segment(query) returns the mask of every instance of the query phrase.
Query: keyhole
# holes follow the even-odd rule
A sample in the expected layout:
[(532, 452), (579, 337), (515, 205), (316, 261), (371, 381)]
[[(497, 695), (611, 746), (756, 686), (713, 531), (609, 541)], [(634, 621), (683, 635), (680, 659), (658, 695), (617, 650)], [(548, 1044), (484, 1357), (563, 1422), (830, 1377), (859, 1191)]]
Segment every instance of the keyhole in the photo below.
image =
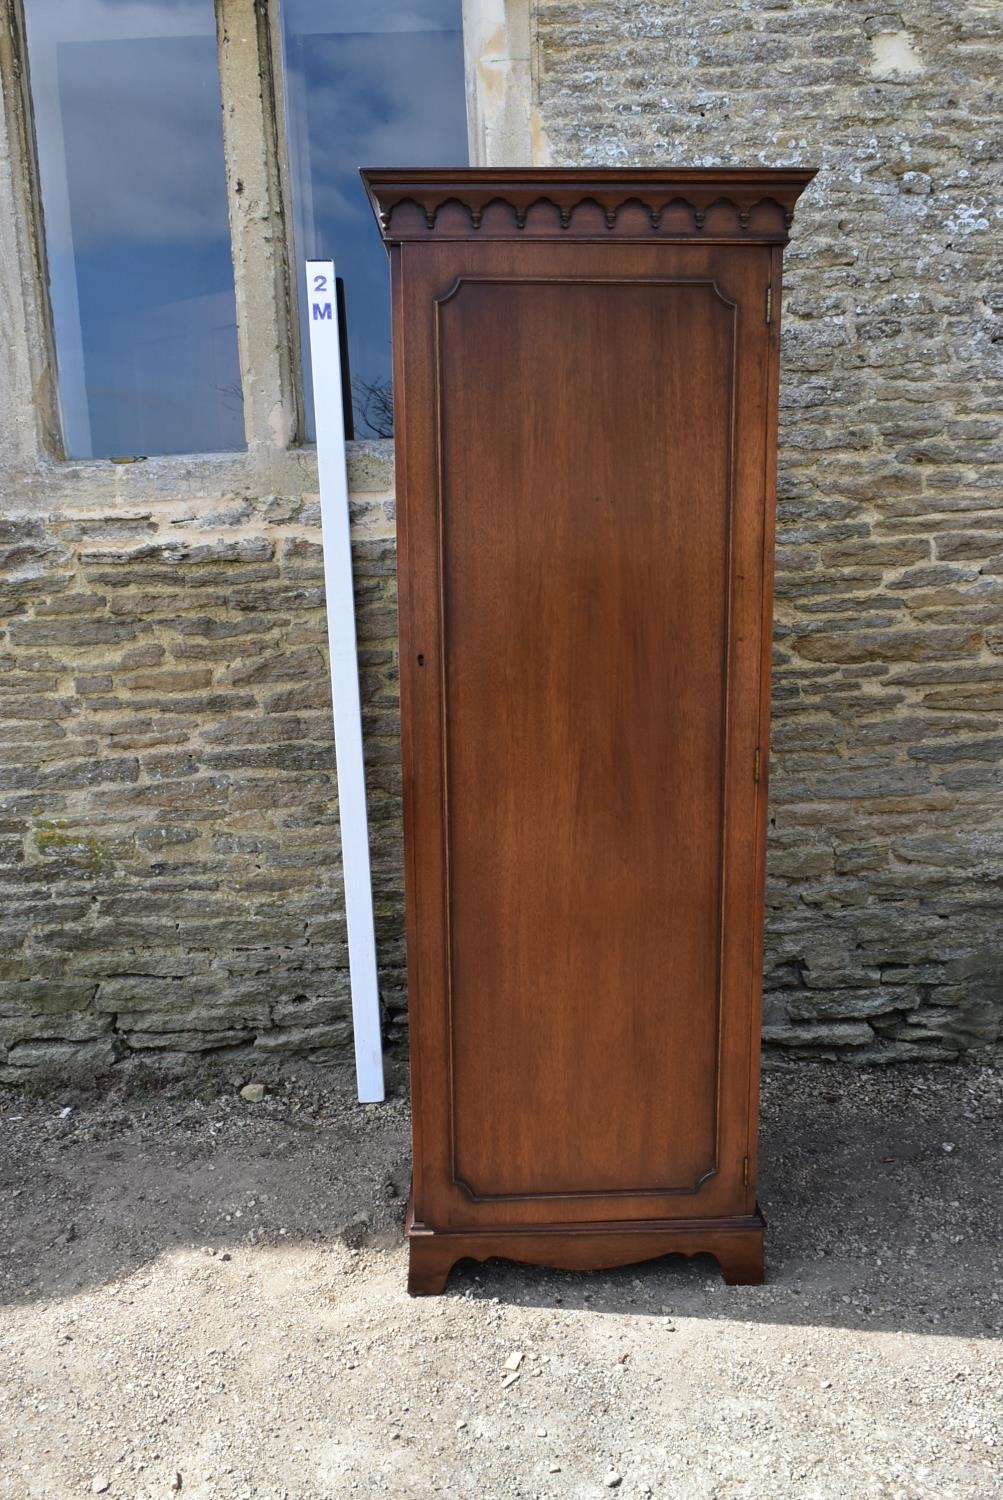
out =
[(419, 666), (423, 666), (425, 659), (423, 654), (419, 654), (417, 657), (417, 661)]

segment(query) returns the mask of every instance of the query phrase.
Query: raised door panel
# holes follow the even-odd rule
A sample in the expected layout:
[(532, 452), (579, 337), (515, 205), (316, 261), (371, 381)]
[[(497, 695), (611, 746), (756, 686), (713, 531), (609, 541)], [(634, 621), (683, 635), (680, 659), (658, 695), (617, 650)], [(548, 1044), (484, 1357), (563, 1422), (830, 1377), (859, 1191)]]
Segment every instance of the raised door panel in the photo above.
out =
[(409, 404), (424, 373), (435, 443), (405, 422), (404, 565), (416, 581), (404, 629), (415, 711), (409, 738), (408, 791), (417, 841), (411, 876), (416, 1090), (423, 1118), (415, 1208), (438, 1225), (631, 1219), (743, 1211), (754, 995), (739, 971), (755, 938), (755, 781), (763, 524), (767, 254), (706, 248), (547, 250), (535, 270), (502, 246), (419, 251), (404, 273)]

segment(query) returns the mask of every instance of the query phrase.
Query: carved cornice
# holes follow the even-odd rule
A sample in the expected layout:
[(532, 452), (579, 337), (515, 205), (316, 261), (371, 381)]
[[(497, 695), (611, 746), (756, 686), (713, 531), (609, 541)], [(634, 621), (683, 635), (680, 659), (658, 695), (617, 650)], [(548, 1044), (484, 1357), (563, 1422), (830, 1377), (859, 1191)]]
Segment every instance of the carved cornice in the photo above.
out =
[(811, 169), (692, 169), (665, 171), (657, 169), (551, 169), (363, 170), (362, 176), (385, 241), (541, 238), (644, 240), (717, 239), (786, 243), (797, 198), (816, 173)]

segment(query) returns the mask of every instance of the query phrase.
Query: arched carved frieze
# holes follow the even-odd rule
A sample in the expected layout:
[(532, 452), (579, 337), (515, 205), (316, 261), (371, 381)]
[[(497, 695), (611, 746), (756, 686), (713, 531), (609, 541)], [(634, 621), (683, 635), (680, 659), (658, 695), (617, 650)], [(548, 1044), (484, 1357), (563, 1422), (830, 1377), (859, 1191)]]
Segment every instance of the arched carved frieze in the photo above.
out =
[(786, 243), (795, 201), (810, 174), (795, 168), (766, 174), (754, 169), (664, 172), (566, 171), (499, 169), (475, 174), (464, 171), (406, 172), (367, 170), (363, 175), (385, 239), (390, 243), (417, 239), (512, 238), (655, 239), (753, 240), (768, 243)]

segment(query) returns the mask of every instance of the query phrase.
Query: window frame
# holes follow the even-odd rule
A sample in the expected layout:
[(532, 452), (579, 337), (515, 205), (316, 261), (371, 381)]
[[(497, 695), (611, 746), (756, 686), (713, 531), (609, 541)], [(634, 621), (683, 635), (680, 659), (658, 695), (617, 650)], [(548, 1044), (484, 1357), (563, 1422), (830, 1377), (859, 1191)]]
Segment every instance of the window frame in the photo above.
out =
[[(288, 137), (288, 114), (285, 86), (283, 18), (284, 0), (267, 5), (271, 56), (274, 60), (272, 91), (275, 102), (279, 174), (285, 212), (287, 246), (296, 341), (296, 375), (298, 419), (296, 443), (308, 451), (315, 451), (315, 442), (308, 437), (302, 341), (298, 302), (300, 263), (296, 242), (292, 176), (292, 158)], [(478, 164), (475, 130), (478, 118), (472, 108), (471, 80), (478, 75), (471, 53), (471, 38), (477, 33), (470, 17), (485, 10), (510, 9), (514, 0), (461, 0), (461, 31), (463, 48), (464, 96), (469, 165)], [(353, 440), (365, 444), (393, 442), (393, 438), (362, 436)], [(515, 0), (521, 6), (527, 6), (531, 0)], [(388, 275), (387, 296), (389, 305), (390, 290)], [(360, 166), (383, 164), (362, 162)]]
[[(146, 458), (199, 457), (205, 453), (240, 454), (246, 450), (247, 434), (243, 409), (230, 436), (237, 440), (236, 446), (169, 449), (147, 446), (131, 417), (121, 414), (122, 441), (111, 451), (126, 457), (113, 459), (108, 452), (71, 454), (67, 452), (68, 432), (82, 448), (93, 433), (91, 422), (80, 414), (89, 406), (93, 417), (96, 390), (84, 361), (84, 330), (82, 302), (75, 319), (66, 320), (65, 270), (62, 291), (52, 283), (53, 262), (50, 230), (67, 213), (75, 190), (70, 161), (70, 128), (64, 116), (57, 126), (61, 154), (65, 154), (65, 171), (50, 180), (45, 173), (39, 142), (39, 117), (33, 78), (31, 27), (27, 13), (33, 0), (19, 0), (10, 7), (17, 17), (23, 119), (29, 147), (24, 156), (31, 172), (31, 191), (35, 206), (33, 221), (38, 229), (38, 257), (43, 279), (45, 312), (49, 335), (51, 400), (55, 407), (62, 461), (74, 463), (128, 461), (131, 454)], [(201, 0), (201, 41), (211, 47), (219, 113), (219, 164), (225, 171), (223, 135), (222, 82), (217, 0)], [(237, 342), (236, 317), (236, 268), (231, 234), (230, 209), (224, 175), (212, 195), (215, 213), (225, 212), (229, 273), (228, 289), (234, 304), (232, 347), (243, 407), (244, 385)], [(113, 47), (146, 34), (142, 22), (138, 29), (129, 26), (119, 35), (115, 25), (107, 39)], [(71, 251), (76, 285), (70, 299), (76, 308), (80, 292), (81, 263), (77, 246)], [(142, 358), (142, 346), (126, 338), (121, 345), (121, 355)], [(79, 31), (70, 20), (69, 37), (76, 41), (96, 35), (85, 28)], [(163, 390), (170, 400), (180, 388), (180, 380), (169, 382)], [(159, 39), (156, 13), (151, 8), (152, 39)], [(46, 66), (38, 68), (40, 81), (54, 64), (46, 55)], [(47, 47), (37, 47), (34, 63), (47, 53)], [(47, 28), (43, 25), (34, 40), (44, 41)], [(57, 319), (57, 308), (63, 303), (63, 323)], [(70, 228), (68, 219), (60, 226), (63, 234)], [(56, 36), (57, 45), (64, 39), (60, 29)], [(169, 40), (173, 34), (168, 27), (163, 36)], [(123, 384), (123, 395), (130, 389), (127, 379)], [(66, 200), (62, 210), (58, 204), (61, 197)], [(46, 126), (51, 137), (52, 118)], [(191, 435), (182, 428), (180, 438)], [(224, 186), (222, 201), (217, 188)], [(65, 109), (65, 100), (56, 107)]]
[[(49, 471), (58, 491), (58, 473), (94, 474), (95, 482), (117, 468), (115, 491), (139, 497), (188, 489), (194, 469), (213, 493), (239, 488), (263, 494), (283, 488), (301, 492), (315, 487), (315, 445), (306, 442), (290, 173), (281, 59), (281, 13), (269, 0), (214, 0), (226, 187), (246, 449), (150, 456), (138, 464), (117, 466), (108, 458), (67, 458), (60, 416), (57, 360), (23, 0), (0, 0), (0, 81), (8, 139), (14, 223), (9, 227), (20, 273), (19, 327), (11, 331), (12, 403), (32, 410), (34, 441), (17, 431), (17, 461), (1, 460), (0, 467)], [(536, 70), (531, 46), (532, 18), (538, 0), (461, 0), (468, 141), (471, 165), (524, 165), (547, 155), (535, 108)], [(393, 440), (362, 439), (365, 447)]]
[[(269, 8), (241, 0), (213, 0), (217, 66), (220, 88), (227, 215), (236, 312), (238, 359), (243, 405), (245, 449), (152, 455), (142, 461), (159, 465), (238, 464), (258, 449), (286, 449), (296, 443), (301, 426), (298, 372), (299, 340), (289, 298), (291, 268), (281, 159)], [(107, 458), (72, 458), (66, 452), (60, 413), (58, 367), (39, 167), (24, 0), (2, 0), (6, 25), (0, 47), (7, 121), (21, 205), (22, 258), (28, 262), (33, 295), (29, 317), (38, 422), (38, 440), (43, 454), (56, 464), (105, 467), (114, 461)]]
[(55, 338), (49, 287), (49, 272), (34, 119), (28, 67), (27, 36), (23, 0), (3, 0), (3, 18), (7, 25), (0, 27), (0, 67), (3, 77), (6, 123), (11, 145), (12, 168), (20, 173), (17, 231), (30, 264), (30, 281), (23, 277), (21, 285), (30, 285), (34, 296), (25, 299), (29, 338), (38, 438), (44, 452), (57, 462), (66, 462), (59, 402)]

